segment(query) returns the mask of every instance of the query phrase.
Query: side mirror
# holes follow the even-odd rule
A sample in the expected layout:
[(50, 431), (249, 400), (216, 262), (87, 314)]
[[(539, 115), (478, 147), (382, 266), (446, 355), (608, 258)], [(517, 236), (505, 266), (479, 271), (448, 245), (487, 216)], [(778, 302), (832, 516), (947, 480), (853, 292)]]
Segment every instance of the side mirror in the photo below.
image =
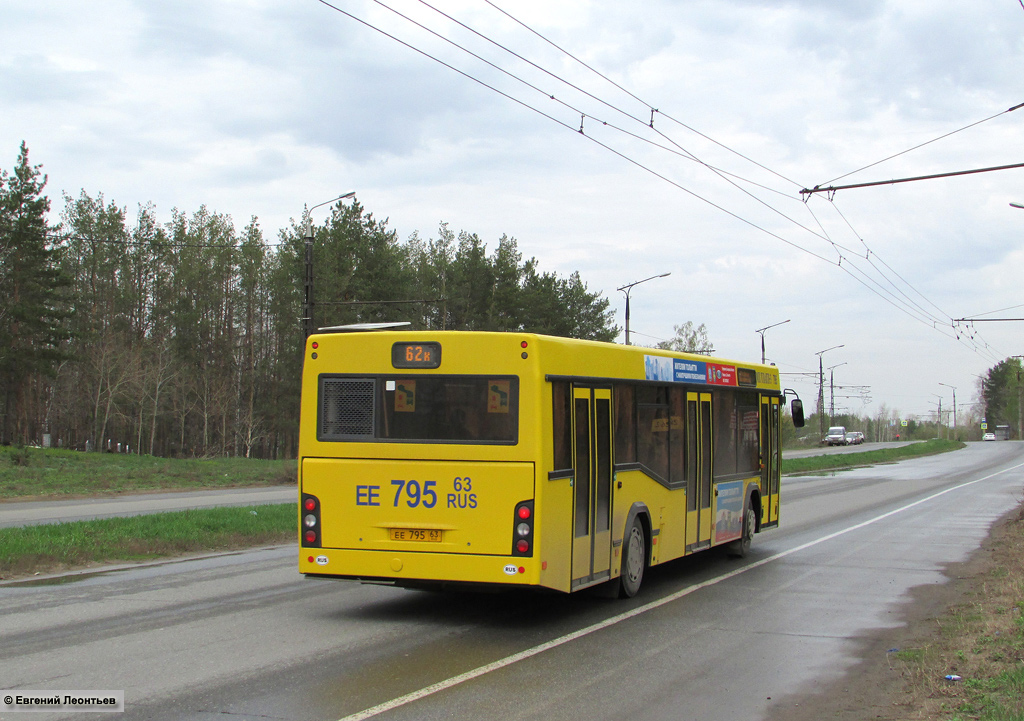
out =
[(804, 426), (805, 422), (802, 401), (798, 398), (791, 401), (791, 413), (793, 421), (795, 427), (800, 428)]

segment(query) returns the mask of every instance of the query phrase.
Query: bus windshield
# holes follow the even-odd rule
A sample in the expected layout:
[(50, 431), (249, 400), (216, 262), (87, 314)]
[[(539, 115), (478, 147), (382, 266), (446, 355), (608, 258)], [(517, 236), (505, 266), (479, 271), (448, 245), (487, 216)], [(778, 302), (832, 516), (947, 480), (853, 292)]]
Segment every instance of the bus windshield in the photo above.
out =
[(320, 380), (318, 438), (323, 441), (357, 441), (380, 440), (468, 443), (516, 443), (518, 428), (518, 379), (514, 377), (458, 376), (437, 376), (433, 375), (353, 377), (324, 375)]

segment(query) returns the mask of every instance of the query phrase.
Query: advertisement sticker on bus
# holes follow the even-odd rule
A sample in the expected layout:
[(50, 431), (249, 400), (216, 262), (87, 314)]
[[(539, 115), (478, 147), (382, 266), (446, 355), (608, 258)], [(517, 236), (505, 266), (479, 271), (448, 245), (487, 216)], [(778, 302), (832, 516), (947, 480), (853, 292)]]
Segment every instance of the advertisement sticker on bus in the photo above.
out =
[(647, 355), (645, 359), (645, 379), (649, 381), (656, 381), (724, 386), (737, 386), (737, 369), (734, 365)]
[(691, 361), (676, 359), (674, 361), (674, 374), (673, 381), (683, 383), (701, 383), (706, 381), (706, 363), (702, 361)]
[(727, 386), (737, 386), (736, 373), (736, 367), (731, 365), (707, 363), (707, 383), (712, 385)]
[(673, 381), (673, 359), (666, 357), (645, 355), (645, 380), (669, 381)]
[(742, 530), (743, 508), (743, 480), (734, 482), (722, 483), (717, 484), (717, 503), (715, 525), (715, 542), (719, 543), (740, 538)]

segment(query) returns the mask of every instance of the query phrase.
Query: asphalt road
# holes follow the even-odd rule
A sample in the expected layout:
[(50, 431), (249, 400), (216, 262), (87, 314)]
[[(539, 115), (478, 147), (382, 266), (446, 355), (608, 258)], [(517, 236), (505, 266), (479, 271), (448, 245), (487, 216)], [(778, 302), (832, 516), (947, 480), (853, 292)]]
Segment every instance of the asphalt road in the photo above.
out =
[(714, 551), (648, 570), (640, 595), (627, 601), (610, 601), (587, 595), (442, 595), (344, 583), (303, 580), (295, 571), (295, 549), (286, 547), (0, 586), (0, 678), (6, 689), (125, 690), (125, 719), (213, 719), (231, 715), (279, 719), (566, 719), (758, 719), (780, 711), (798, 694), (839, 676), (856, 662), (857, 636), (893, 626), (912, 586), (944, 582), (943, 564), (963, 560), (984, 538), (994, 520), (1018, 505), (1024, 483), (1024, 443), (975, 443), (956, 453), (830, 475), (783, 479), (782, 527), (756, 537), (751, 556), (739, 562)]

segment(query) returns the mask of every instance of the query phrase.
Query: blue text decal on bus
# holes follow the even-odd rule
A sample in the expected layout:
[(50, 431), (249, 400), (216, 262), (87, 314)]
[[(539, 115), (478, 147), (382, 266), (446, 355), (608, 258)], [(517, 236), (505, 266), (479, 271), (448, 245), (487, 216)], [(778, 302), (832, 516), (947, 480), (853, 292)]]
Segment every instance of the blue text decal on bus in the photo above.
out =
[(707, 366), (706, 362), (647, 355), (645, 359), (645, 374), (646, 380), (683, 383), (707, 383)]

